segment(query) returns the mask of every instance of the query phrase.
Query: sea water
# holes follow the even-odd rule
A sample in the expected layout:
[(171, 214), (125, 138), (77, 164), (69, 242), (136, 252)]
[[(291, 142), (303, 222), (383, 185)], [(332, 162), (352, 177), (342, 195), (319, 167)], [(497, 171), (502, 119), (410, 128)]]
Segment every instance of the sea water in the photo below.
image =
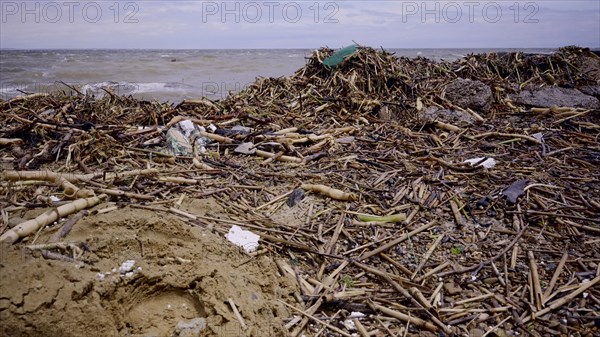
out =
[[(165, 50), (97, 50), (12, 50), (2, 49), (0, 53), (0, 98), (7, 99), (26, 93), (47, 92), (55, 90), (67, 90), (72, 87), (83, 93), (91, 94), (97, 97), (106, 94), (107, 90), (118, 95), (131, 95), (140, 99), (178, 102), (184, 99), (195, 99), (203, 97), (214, 99), (224, 99), (228, 94), (237, 92), (251, 84), (258, 77), (276, 77), (292, 75), (295, 71), (305, 65), (313, 50), (309, 49)], [(470, 53), (497, 52), (510, 52), (518, 49), (386, 49), (398, 56), (413, 57), (425, 57), (437, 60), (454, 60)], [(519, 49), (527, 53), (552, 53), (554, 49)]]

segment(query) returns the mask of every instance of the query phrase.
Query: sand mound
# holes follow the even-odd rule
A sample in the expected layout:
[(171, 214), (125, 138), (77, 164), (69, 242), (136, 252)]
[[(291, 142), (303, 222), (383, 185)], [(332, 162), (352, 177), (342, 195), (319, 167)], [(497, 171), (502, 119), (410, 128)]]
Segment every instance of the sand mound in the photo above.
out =
[[(283, 318), (290, 316), (284, 306), (273, 299), (286, 299), (294, 291), (286, 279), (279, 276), (273, 260), (265, 256), (250, 258), (219, 235), (187, 224), (174, 217), (145, 210), (125, 208), (111, 213), (89, 216), (76, 225), (69, 237), (69, 243), (83, 247), (84, 252), (78, 260), (87, 261), (78, 264), (37, 258), (40, 252), (23, 247), (3, 247), (1, 260), (0, 297), (1, 332), (7, 336), (192, 336), (190, 329), (176, 329), (195, 319), (202, 318), (203, 324), (202, 335), (231, 335), (264, 336), (264, 331), (270, 331), (269, 337), (282, 335)], [(211, 215), (218, 208), (209, 200), (184, 204), (183, 209), (189, 207), (198, 213), (211, 209)], [(227, 299), (232, 299), (249, 329), (243, 331)], [(135, 261), (131, 274), (121, 273), (119, 269), (126, 260)], [(49, 232), (38, 239), (43, 242)]]

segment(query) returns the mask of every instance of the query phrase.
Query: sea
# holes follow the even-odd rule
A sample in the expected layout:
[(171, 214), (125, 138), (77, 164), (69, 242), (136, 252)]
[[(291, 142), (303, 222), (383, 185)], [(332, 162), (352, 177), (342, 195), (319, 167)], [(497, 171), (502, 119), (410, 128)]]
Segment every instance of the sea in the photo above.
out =
[[(70, 91), (69, 87), (74, 88), (82, 93), (100, 97), (106, 94), (106, 90), (118, 95), (132, 96), (139, 99), (178, 103), (185, 99), (196, 99), (204, 97), (216, 100), (224, 99), (229, 94), (238, 92), (253, 83), (257, 77), (274, 77), (289, 76), (305, 65), (313, 50), (309, 49), (193, 50), (120, 50), (116, 49), (70, 50), (20, 50), (0, 49), (0, 98), (5, 100), (21, 95), (31, 93), (49, 92), (57, 90)], [(452, 61), (471, 53), (504, 52), (520, 51), (526, 53), (549, 54), (556, 49), (385, 49), (400, 57), (424, 57), (439, 61), (445, 60)]]

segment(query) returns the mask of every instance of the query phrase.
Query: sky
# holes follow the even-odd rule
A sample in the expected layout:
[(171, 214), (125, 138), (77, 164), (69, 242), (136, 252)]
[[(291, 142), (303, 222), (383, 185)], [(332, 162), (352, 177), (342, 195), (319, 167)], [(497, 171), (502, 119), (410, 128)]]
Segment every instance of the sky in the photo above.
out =
[(402, 1), (398, 0), (378, 1), (273, 1), (176, 1), (154, 0), (132, 1), (10, 1), (0, 0), (0, 48), (35, 49), (69, 48), (217, 49), (342, 47), (354, 42), (368, 46), (390, 48), (554, 48), (567, 45), (600, 48), (600, 0), (542, 1)]

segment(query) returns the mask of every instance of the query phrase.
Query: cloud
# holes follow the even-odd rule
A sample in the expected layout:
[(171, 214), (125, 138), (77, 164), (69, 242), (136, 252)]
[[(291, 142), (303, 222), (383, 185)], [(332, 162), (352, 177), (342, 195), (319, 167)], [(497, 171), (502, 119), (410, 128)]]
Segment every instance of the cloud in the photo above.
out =
[(313, 48), (325, 45), (339, 47), (355, 41), (372, 46), (416, 48), (533, 47), (556, 47), (571, 44), (600, 48), (600, 2), (596, 1), (408, 1), (188, 1), (146, 1), (120, 2), (88, 1), (83, 2), (41, 1), (0, 1), (1, 24), (0, 45), (4, 48), (295, 48)]

